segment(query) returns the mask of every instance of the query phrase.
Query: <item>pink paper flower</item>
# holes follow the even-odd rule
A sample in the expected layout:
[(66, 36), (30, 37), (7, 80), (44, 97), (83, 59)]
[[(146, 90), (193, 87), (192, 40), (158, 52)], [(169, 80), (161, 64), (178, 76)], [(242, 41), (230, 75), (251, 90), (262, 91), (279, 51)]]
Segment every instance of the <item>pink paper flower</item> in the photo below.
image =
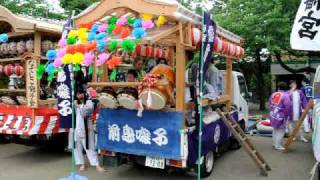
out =
[(89, 53), (85, 53), (83, 63), (82, 61), (82, 65), (86, 66), (90, 66), (93, 62), (94, 58), (94, 54), (91, 52), (87, 52)]
[(116, 24), (116, 25), (120, 26), (124, 26), (127, 22), (128, 21), (126, 17), (122, 17), (120, 18), (119, 18)]

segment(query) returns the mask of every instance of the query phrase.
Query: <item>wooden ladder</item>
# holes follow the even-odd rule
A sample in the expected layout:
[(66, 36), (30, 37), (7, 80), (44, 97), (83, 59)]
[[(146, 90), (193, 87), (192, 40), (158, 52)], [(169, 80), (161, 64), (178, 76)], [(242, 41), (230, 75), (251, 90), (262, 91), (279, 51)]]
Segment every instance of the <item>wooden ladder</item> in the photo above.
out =
[(226, 113), (226, 115), (219, 109), (216, 110), (222, 119), (223, 121), (230, 130), (236, 139), (240, 142), (242, 146), (255, 163), (260, 170), (260, 174), (263, 176), (268, 176), (268, 171), (272, 170), (271, 169), (270, 167), (262, 156), (254, 147), (252, 143), (246, 135), (245, 133), (236, 121), (231, 117), (229, 113)]

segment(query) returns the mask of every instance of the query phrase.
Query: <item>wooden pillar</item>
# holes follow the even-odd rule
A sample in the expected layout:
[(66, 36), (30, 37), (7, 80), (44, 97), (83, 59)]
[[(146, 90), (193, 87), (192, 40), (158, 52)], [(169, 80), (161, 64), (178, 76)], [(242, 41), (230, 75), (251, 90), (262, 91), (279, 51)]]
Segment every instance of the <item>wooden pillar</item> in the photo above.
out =
[[(37, 59), (37, 63), (36, 63), (37, 65), (41, 63), (41, 44), (42, 40), (41, 33), (37, 31), (36, 31), (34, 35), (34, 55), (40, 57), (38, 58)], [(40, 93), (36, 93), (36, 97), (37, 95), (36, 101), (38, 101), (36, 106), (34, 107), (33, 107), (32, 111), (32, 115), (31, 120), (32, 118), (32, 124), (35, 124), (36, 108), (38, 106), (40, 98)], [(37, 84), (37, 90), (40, 90), (40, 82), (38, 79)], [(28, 75), (31, 72), (27, 72)]]
[(230, 100), (227, 104), (227, 109), (230, 110), (231, 110), (232, 101), (233, 97), (233, 92), (232, 75), (232, 59), (229, 57), (227, 57), (226, 64), (226, 84), (227, 82), (226, 87), (226, 96), (227, 94), (230, 98)]
[(97, 55), (96, 53), (96, 57), (94, 59), (93, 67), (92, 80), (93, 82), (97, 82), (97, 69), (96, 65), (97, 57), (96, 59)]
[(180, 112), (183, 112), (185, 109), (185, 75), (186, 57), (185, 50), (184, 46), (180, 43), (180, 38), (182, 35), (181, 33), (178, 37), (177, 35), (176, 48), (176, 91), (176, 110)]
[(37, 56), (41, 56), (41, 41), (42, 41), (40, 32), (35, 32), (34, 39), (34, 54)]
[(109, 77), (108, 76), (108, 67), (107, 63), (104, 63), (102, 67), (103, 67), (103, 74), (101, 75), (102, 77), (100, 79), (101, 82), (108, 82)]

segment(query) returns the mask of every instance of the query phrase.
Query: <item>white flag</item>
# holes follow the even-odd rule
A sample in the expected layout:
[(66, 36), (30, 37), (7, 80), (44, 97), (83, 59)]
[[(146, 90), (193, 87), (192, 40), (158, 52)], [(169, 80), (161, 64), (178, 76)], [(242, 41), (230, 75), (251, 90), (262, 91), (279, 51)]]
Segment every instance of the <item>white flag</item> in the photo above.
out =
[(320, 51), (320, 0), (302, 0), (294, 22), (293, 29), (292, 29), (290, 41), (292, 50), (293, 49), (299, 50), (314, 51)]

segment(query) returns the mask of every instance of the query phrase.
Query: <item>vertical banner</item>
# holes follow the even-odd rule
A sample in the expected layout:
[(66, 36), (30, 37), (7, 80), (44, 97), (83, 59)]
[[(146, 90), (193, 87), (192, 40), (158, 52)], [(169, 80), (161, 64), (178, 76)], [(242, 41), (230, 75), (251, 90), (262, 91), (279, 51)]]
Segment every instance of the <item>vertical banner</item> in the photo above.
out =
[(216, 36), (216, 24), (210, 17), (210, 15), (205, 12), (204, 11), (203, 20), (203, 30), (202, 49), (202, 58), (201, 56), (202, 62), (202, 66), (200, 66), (203, 73), (202, 74), (202, 80), (204, 80), (206, 72), (211, 62), (212, 54), (215, 40)]
[(67, 65), (66, 67), (65, 65), (63, 71), (59, 71), (57, 77), (57, 86), (58, 106), (59, 119), (60, 124), (60, 128), (72, 128), (72, 96), (73, 96), (71, 80), (72, 76), (72, 65)]
[(292, 30), (291, 35), (290, 41), (292, 49), (300, 50), (313, 51), (319, 51), (320, 47), (320, 36), (319, 32), (320, 24), (320, 1), (318, 0), (302, 0), (296, 16)]
[(26, 85), (27, 83), (26, 87), (27, 105), (28, 106), (33, 108), (37, 108), (38, 106), (38, 97), (39, 95), (38, 84), (36, 76), (37, 62), (38, 60), (31, 57), (26, 59)]

